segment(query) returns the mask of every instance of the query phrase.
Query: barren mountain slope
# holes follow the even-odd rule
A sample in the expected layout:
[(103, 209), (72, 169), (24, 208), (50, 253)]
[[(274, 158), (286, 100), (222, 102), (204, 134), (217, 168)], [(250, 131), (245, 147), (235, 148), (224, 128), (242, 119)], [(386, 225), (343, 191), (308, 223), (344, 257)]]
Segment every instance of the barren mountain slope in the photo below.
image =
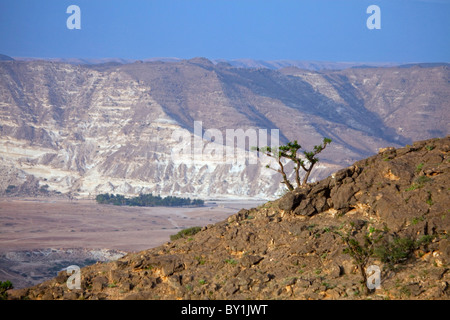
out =
[[(312, 73), (293, 68), (281, 70), (283, 73), (297, 76), (311, 83), (318, 90), (328, 96), (339, 95), (342, 102), (350, 107), (355, 112), (363, 106), (368, 112), (373, 114), (373, 119), (366, 119), (370, 121), (377, 119), (382, 124), (379, 128), (384, 136), (389, 136), (395, 140), (395, 135), (406, 137), (414, 141), (425, 139), (429, 136), (444, 136), (449, 133), (444, 129), (449, 126), (449, 120), (447, 114), (450, 107), (450, 91), (448, 85), (450, 78), (447, 65), (429, 67), (418, 65), (408, 67), (386, 68), (353, 68), (340, 71), (328, 71), (313, 75)], [(375, 121), (371, 127), (377, 126)]]

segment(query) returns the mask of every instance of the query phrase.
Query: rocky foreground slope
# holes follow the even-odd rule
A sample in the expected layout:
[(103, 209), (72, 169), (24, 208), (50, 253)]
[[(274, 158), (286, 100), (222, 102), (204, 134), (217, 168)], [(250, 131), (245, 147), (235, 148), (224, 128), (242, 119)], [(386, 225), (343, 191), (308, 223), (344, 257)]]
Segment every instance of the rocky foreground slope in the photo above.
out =
[[(450, 220), (449, 204), (450, 136), (445, 138), (422, 141), (399, 149), (389, 148), (382, 150), (376, 155), (356, 163), (319, 182), (287, 194), (280, 199), (250, 210), (242, 210), (219, 223), (205, 227), (194, 235), (184, 237), (155, 248), (127, 255), (114, 262), (96, 264), (81, 269), (81, 290), (68, 290), (66, 283), (68, 276), (63, 272), (53, 279), (30, 288), (9, 291), (9, 299), (50, 299), (367, 299), (361, 276), (351, 255), (343, 251), (346, 247), (343, 236), (359, 244), (362, 251), (371, 249), (367, 265), (378, 265), (381, 270), (381, 287), (368, 295), (372, 299), (448, 299), (450, 275), (448, 267), (450, 260), (450, 249), (448, 235)], [(365, 237), (374, 241), (373, 247), (364, 242)]]

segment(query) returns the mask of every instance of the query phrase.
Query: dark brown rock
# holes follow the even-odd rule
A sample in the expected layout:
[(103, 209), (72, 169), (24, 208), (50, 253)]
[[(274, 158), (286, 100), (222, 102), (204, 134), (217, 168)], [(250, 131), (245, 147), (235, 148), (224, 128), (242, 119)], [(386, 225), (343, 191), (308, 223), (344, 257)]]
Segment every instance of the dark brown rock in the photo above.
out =
[(63, 299), (66, 300), (77, 300), (79, 298), (79, 294), (75, 292), (71, 291), (69, 292), (64, 292)]
[(295, 209), (299, 204), (303, 198), (303, 194), (297, 194), (293, 192), (289, 192), (280, 199), (278, 203), (278, 206), (280, 210), (291, 211)]
[(133, 293), (126, 296), (125, 296), (123, 300), (148, 300), (149, 298), (149, 294), (147, 293)]
[(247, 268), (259, 263), (260, 261), (264, 259), (263, 257), (252, 255), (245, 255), (240, 261), (241, 265)]
[(7, 295), (9, 300), (20, 300), (24, 299), (28, 296), (29, 290), (28, 288), (24, 288), (20, 289), (11, 289), (7, 291)]
[(313, 204), (312, 201), (313, 201), (311, 197), (310, 199), (309, 197), (300, 202), (300, 204), (295, 208), (294, 213), (294, 214), (298, 215), (309, 216), (314, 215), (312, 214), (316, 213), (316, 209)]
[(44, 293), (41, 298), (43, 300), (54, 300), (54, 297), (52, 292), (48, 291)]
[(355, 186), (351, 184), (344, 184), (342, 185), (341, 185), (337, 188), (333, 188), (331, 191), (330, 195), (333, 203), (333, 208), (336, 209), (343, 209), (348, 208), (355, 203), (351, 201), (354, 195), (357, 191), (356, 189), (355, 191)]
[(171, 256), (166, 256), (164, 257), (160, 257), (158, 260), (160, 264), (162, 270), (162, 274), (165, 276), (169, 276), (176, 272), (180, 271), (184, 269), (184, 265), (181, 260), (177, 257)]
[(417, 296), (421, 294), (424, 291), (418, 283), (411, 283), (413, 284), (408, 284), (408, 285), (404, 287), (408, 293), (409, 293), (413, 296)]
[(107, 286), (109, 282), (107, 278), (103, 276), (96, 276), (92, 281), (92, 289), (95, 291), (100, 291)]
[(69, 276), (65, 270), (61, 271), (60, 271), (55, 279), (58, 282), (56, 283), (62, 284), (66, 283), (69, 277)]

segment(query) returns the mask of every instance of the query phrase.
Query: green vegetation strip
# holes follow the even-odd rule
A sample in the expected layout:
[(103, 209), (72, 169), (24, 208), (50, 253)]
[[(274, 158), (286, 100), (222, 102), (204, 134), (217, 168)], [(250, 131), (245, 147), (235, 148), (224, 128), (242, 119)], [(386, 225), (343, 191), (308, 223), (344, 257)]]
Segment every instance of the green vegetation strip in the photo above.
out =
[(159, 196), (154, 196), (151, 194), (140, 194), (139, 196), (131, 198), (127, 198), (122, 195), (116, 195), (105, 193), (107, 194), (100, 194), (96, 196), (97, 203), (102, 204), (124, 205), (133, 206), (149, 207), (160, 206), (194, 206), (196, 207), (204, 205), (204, 201), (199, 199), (182, 198), (170, 196), (163, 198)]

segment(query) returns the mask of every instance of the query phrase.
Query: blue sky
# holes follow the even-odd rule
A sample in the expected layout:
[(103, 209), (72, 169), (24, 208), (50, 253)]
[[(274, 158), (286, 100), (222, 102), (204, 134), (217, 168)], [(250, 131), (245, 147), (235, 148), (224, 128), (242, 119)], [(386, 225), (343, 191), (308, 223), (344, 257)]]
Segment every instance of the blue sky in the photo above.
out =
[[(128, 59), (143, 59), (155, 57), (191, 58), (200, 56), (212, 59), (232, 59), (247, 58), (269, 60), (293, 59), (303, 60), (370, 62), (450, 62), (450, 0), (213, 0), (29, 0), (0, 0), (0, 52), (14, 57), (67, 58), (99, 58), (116, 57)], [(73, 4), (81, 8), (81, 30), (70, 30), (66, 27), (67, 7)], [(377, 4), (381, 10), (381, 30), (369, 30), (366, 26), (366, 21), (370, 15), (366, 13), (367, 6)]]

